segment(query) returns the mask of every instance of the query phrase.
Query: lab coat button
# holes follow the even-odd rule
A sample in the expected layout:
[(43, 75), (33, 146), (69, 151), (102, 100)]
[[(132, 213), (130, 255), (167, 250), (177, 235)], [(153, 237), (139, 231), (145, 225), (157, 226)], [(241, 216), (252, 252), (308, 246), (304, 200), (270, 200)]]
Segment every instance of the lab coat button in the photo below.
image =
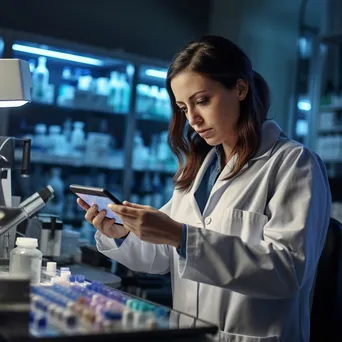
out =
[(205, 222), (207, 225), (211, 223), (211, 217), (206, 217), (205, 220)]

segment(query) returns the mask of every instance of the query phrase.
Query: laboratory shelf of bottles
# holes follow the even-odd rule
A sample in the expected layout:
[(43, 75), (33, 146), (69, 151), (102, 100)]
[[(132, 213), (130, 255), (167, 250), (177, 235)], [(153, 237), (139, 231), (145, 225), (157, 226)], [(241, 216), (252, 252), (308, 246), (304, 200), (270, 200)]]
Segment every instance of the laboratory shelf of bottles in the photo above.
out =
[[(45, 45), (24, 41), (14, 41), (12, 47), (13, 57), (24, 59), (29, 62), (33, 82), (31, 107), (17, 110), (10, 116), (9, 132), (14, 135), (23, 135), (32, 140), (32, 163), (38, 163), (67, 165), (79, 167), (106, 167), (110, 170), (123, 168), (125, 164), (125, 136), (127, 126), (136, 118), (136, 132), (132, 134), (133, 148), (132, 168), (138, 170), (154, 170), (162, 172), (174, 172), (177, 165), (167, 145), (166, 137), (170, 115), (170, 105), (165, 85), (166, 69), (145, 65), (134, 64), (128, 61), (89, 54), (81, 54)], [(136, 87), (136, 99), (132, 100), (132, 87)], [(134, 72), (138, 72), (136, 84), (133, 84)], [(151, 146), (146, 146), (145, 136), (150, 141)], [(114, 114), (105, 117), (104, 113)], [(97, 117), (101, 123), (96, 122)], [(146, 119), (148, 124), (143, 124)], [(20, 129), (18, 133), (18, 121)]]
[(145, 118), (153, 118), (168, 121), (170, 117), (170, 108), (168, 96), (164, 83), (167, 71), (143, 65), (138, 66), (139, 84), (133, 85), (133, 77), (137, 67), (129, 62), (118, 59), (88, 55), (80, 55), (52, 47), (39, 45), (29, 42), (17, 41), (12, 46), (14, 58), (20, 58), (28, 61), (32, 75), (32, 101), (40, 103), (52, 104), (62, 107), (105, 112), (115, 114), (126, 114), (130, 112), (132, 89), (136, 85), (136, 92), (135, 111), (138, 117)]
[(13, 57), (28, 60), (32, 76), (33, 85), (32, 90), (32, 100), (41, 103), (54, 104), (58, 106), (88, 110), (96, 110), (111, 113), (128, 113), (130, 102), (132, 77), (134, 73), (134, 66), (128, 62), (111, 58), (101, 58), (88, 54), (77, 54), (52, 47), (39, 45), (31, 42), (19, 41), (15, 41), (12, 47), (13, 53)]
[[(5, 30), (0, 30), (0, 55), (3, 50), (5, 58), (21, 58), (29, 63), (32, 76), (32, 102), (24, 107), (8, 109), (7, 135), (30, 138), (32, 142), (31, 153), (31, 172), (29, 179), (20, 178), (20, 172), (14, 172), (12, 177), (14, 194), (25, 197), (41, 186), (50, 184), (55, 188), (56, 197), (45, 207), (44, 212), (58, 215), (75, 229), (88, 224), (83, 220), (84, 214), (76, 205), (75, 196), (69, 192), (68, 186), (73, 183), (107, 188), (118, 198), (152, 206), (159, 208), (170, 199), (173, 189), (172, 178), (178, 166), (177, 161), (167, 144), (167, 133), (171, 115), (171, 106), (165, 86), (167, 63), (127, 53), (112, 51), (54, 39)], [(21, 152), (16, 150), (15, 158), (20, 162)], [(92, 229), (87, 227), (81, 231)], [(91, 234), (90, 242), (94, 242)]]

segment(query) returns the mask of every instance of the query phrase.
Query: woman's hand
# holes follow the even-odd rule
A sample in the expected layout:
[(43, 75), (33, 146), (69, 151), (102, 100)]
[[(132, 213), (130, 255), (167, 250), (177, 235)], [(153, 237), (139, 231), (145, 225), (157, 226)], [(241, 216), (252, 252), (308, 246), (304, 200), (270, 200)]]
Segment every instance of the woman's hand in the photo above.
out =
[(110, 238), (121, 238), (127, 235), (130, 231), (121, 225), (115, 224), (115, 219), (110, 219), (106, 218), (106, 211), (104, 210), (98, 213), (98, 209), (96, 205), (91, 206), (91, 207), (79, 198), (77, 200), (78, 205), (83, 209), (86, 210), (85, 219), (90, 223), (104, 235)]
[(111, 204), (107, 207), (118, 215), (127, 229), (136, 235), (139, 239), (156, 244), (167, 244), (178, 248), (181, 242), (182, 228), (182, 224), (173, 220), (169, 216), (162, 212), (151, 207), (137, 204), (133, 204), (125, 201), (122, 205)]

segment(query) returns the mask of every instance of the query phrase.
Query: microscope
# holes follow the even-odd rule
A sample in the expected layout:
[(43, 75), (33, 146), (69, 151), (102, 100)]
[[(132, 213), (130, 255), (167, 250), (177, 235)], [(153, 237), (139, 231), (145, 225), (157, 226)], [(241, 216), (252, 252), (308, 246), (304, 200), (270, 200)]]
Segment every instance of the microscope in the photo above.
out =
[[(0, 137), (0, 259), (8, 259), (10, 250), (14, 248), (17, 225), (29, 218), (42, 208), (48, 200), (52, 199), (54, 190), (50, 185), (32, 195), (21, 203), (14, 203), (12, 195), (12, 178), (11, 174), (12, 170), (18, 169), (15, 158), (15, 152), (17, 148), (16, 143), (23, 142), (21, 165), (19, 168), (22, 177), (28, 177), (29, 171), (31, 144), (31, 139), (20, 139), (12, 137)], [(30, 102), (30, 90), (32, 86), (32, 82), (29, 64), (25, 61), (17, 59), (0, 59), (0, 107), (18, 107)]]
[(17, 225), (30, 217), (44, 206), (47, 201), (53, 197), (53, 188), (49, 186), (35, 193), (17, 206), (13, 201), (17, 198), (12, 197), (12, 170), (16, 170), (15, 159), (16, 142), (23, 141), (23, 152), (21, 161), (20, 172), (22, 177), (29, 177), (30, 151), (31, 142), (30, 139), (19, 139), (11, 137), (0, 137), (0, 259), (9, 259), (10, 250), (14, 248), (16, 233), (17, 235)]

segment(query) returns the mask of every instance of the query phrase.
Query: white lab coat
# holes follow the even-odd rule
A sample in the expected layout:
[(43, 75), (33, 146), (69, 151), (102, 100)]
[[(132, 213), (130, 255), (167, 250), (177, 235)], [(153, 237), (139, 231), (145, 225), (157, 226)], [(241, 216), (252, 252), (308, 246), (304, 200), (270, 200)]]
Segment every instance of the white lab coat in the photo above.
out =
[(200, 169), (190, 192), (186, 193), (175, 190), (172, 198), (161, 210), (177, 221), (187, 224), (186, 259), (181, 259), (175, 248), (165, 245), (157, 245), (141, 241), (131, 232), (118, 249), (113, 239), (106, 237), (99, 232), (95, 234), (98, 251), (136, 271), (161, 274), (171, 271), (174, 309), (187, 313), (218, 325), (220, 330), (220, 341), (231, 342), (282, 341), (309, 342), (310, 294), (318, 260), (323, 247), (330, 215), (331, 199), (325, 167), (319, 158), (302, 145), (287, 138), (274, 121), (266, 121), (262, 127), (262, 143), (257, 155), (231, 180), (224, 180), (236, 159), (232, 159), (225, 167), (215, 183), (202, 216), (197, 205), (194, 194), (200, 183), (203, 175), (215, 154), (214, 148), (209, 152)]

